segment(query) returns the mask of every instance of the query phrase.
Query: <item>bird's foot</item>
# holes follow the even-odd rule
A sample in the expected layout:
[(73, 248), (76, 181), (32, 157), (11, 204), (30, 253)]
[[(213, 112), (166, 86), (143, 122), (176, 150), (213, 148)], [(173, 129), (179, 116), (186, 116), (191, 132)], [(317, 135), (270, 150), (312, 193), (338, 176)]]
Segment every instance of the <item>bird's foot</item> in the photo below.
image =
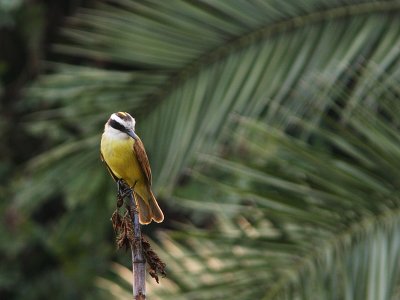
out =
[(126, 184), (124, 180), (121, 179), (117, 181), (118, 190), (117, 195), (117, 207), (119, 208), (123, 205), (123, 201), (125, 197), (131, 193), (132, 193), (132, 189)]

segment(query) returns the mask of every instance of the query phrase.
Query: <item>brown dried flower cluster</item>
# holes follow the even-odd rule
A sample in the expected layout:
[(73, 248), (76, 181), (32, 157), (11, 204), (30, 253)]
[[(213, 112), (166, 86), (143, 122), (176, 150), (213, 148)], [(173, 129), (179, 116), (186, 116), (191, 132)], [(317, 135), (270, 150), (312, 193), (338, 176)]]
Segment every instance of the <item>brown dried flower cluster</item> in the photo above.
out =
[[(124, 201), (118, 196), (118, 203), (116, 209), (112, 215), (111, 220), (114, 231), (116, 235), (116, 244), (118, 249), (124, 248), (127, 250), (135, 246), (133, 227), (131, 216), (132, 216), (132, 207), (127, 203), (125, 207), (125, 212), (121, 215), (120, 208), (122, 207), (121, 200)], [(151, 247), (150, 243), (145, 239), (141, 236), (141, 242), (142, 244), (144, 257), (149, 267), (149, 273), (151, 277), (155, 279), (158, 284), (159, 282), (159, 276), (163, 277), (167, 276), (165, 271), (166, 265), (159, 257), (156, 253)]]

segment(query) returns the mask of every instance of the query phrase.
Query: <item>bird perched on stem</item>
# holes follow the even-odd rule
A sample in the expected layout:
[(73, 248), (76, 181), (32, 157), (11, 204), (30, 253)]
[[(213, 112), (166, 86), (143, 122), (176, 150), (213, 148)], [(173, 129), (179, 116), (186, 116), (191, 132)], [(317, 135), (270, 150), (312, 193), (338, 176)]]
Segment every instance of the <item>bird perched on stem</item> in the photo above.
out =
[(105, 125), (101, 141), (101, 159), (106, 165), (111, 175), (117, 182), (120, 187), (120, 179), (127, 183), (134, 193), (139, 212), (139, 219), (141, 224), (148, 224), (153, 220), (156, 222), (162, 222), (164, 218), (163, 214), (151, 189), (152, 179), (151, 171), (149, 161), (142, 142), (135, 132), (135, 119), (129, 114), (125, 112), (118, 112), (112, 114)]

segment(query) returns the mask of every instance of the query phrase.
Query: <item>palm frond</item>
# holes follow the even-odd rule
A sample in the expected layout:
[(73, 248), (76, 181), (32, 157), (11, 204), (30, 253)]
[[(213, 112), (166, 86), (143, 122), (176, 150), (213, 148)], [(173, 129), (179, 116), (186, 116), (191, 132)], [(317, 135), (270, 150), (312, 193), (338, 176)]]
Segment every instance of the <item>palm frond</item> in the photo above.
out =
[[(175, 284), (154, 288), (155, 298), (161, 294), (163, 299), (225, 299), (229, 298), (250, 299), (395, 299), (399, 283), (400, 241), (398, 234), (400, 227), (400, 190), (399, 181), (400, 144), (398, 121), (396, 117), (399, 106), (396, 92), (381, 98), (378, 107), (359, 104), (348, 113), (348, 109), (335, 106), (336, 114), (329, 112), (323, 115), (320, 127), (299, 117), (292, 123), (299, 131), (289, 134), (278, 128), (242, 117), (231, 138), (232, 150), (224, 156), (202, 156), (203, 163), (194, 177), (215, 193), (213, 197), (205, 197), (189, 202), (198, 210), (214, 211), (218, 224), (213, 231), (197, 229), (189, 226), (162, 237), (158, 250), (169, 266), (169, 278)], [(392, 77), (385, 90), (397, 89)], [(309, 133), (305, 140), (301, 133), (303, 129)], [(182, 193), (179, 202), (186, 202)]]
[[(62, 32), (70, 42), (54, 46), (56, 50), (70, 56), (87, 58), (92, 67), (79, 67), (71, 65), (54, 65), (56, 72), (42, 77), (29, 92), (32, 102), (40, 104), (41, 109), (26, 120), (28, 127), (35, 131), (50, 136), (57, 146), (50, 150), (46, 165), (57, 168), (63, 158), (80, 159), (82, 152), (95, 153), (98, 146), (94, 143), (78, 151), (68, 144), (73, 141), (98, 139), (102, 124), (112, 112), (122, 110), (132, 112), (138, 121), (138, 131), (145, 143), (151, 160), (156, 186), (160, 192), (170, 193), (180, 173), (195, 158), (195, 153), (212, 151), (218, 145), (226, 123), (232, 112), (287, 127), (289, 115), (300, 115), (314, 106), (319, 114), (329, 105), (323, 98), (309, 99), (306, 95), (308, 87), (345, 78), (351, 83), (352, 77), (345, 71), (360, 66), (388, 74), (396, 72), (398, 64), (399, 21), (392, 12), (399, 10), (398, 1), (354, 1), (345, 5), (339, 1), (263, 2), (224, 1), (212, 2), (176, 2), (172, 5), (155, 1), (140, 1), (116, 0), (109, 4), (101, 4), (96, 8), (83, 10), (71, 19)], [(95, 159), (91, 159), (87, 169), (70, 166), (70, 174), (82, 173), (83, 178), (91, 175), (85, 171), (96, 168)], [(357, 75), (358, 87), (367, 86), (372, 79)], [(38, 179), (52, 187), (50, 177)], [(65, 180), (75, 182), (75, 175), (65, 175)], [(277, 113), (278, 107), (285, 107), (287, 114)], [(353, 93), (356, 100), (360, 98), (361, 88)], [(90, 193), (80, 193), (83, 198), (90, 199)], [(53, 152), (64, 153), (64, 156), (53, 155)], [(41, 166), (34, 161), (35, 171)], [(300, 93), (305, 97), (290, 97)], [(103, 63), (108, 69), (101, 69)]]
[[(130, 111), (138, 121), (137, 129), (147, 148), (158, 194), (169, 195), (175, 190), (175, 198), (168, 202), (215, 214), (216, 226), (210, 231), (194, 229), (190, 226), (162, 237), (158, 253), (169, 263), (169, 284), (151, 290), (155, 298), (224, 299), (228, 298), (255, 299), (395, 299), (399, 261), (398, 175), (399, 154), (398, 121), (400, 21), (396, 14), (400, 9), (399, 1), (328, 1), (320, 0), (282, 1), (179, 1), (171, 2), (153, 1), (117, 0), (99, 4), (94, 9), (82, 9), (63, 29), (64, 40), (53, 49), (80, 65), (49, 62), (52, 73), (42, 76), (27, 93), (24, 110), (35, 111), (26, 118), (27, 128), (45, 139), (50, 149), (32, 160), (21, 181), (15, 203), (30, 211), (54, 193), (65, 195), (67, 208), (79, 213), (64, 218), (58, 223), (60, 229), (43, 238), (55, 256), (71, 257), (75, 253), (62, 247), (61, 239), (76, 233), (69, 224), (92, 222), (94, 215), (105, 222), (76, 238), (84, 244), (96, 244), (109, 226), (107, 216), (111, 209), (112, 183), (98, 158), (98, 143), (104, 122), (113, 111)], [(198, 161), (191, 184), (203, 185), (202, 194), (193, 196), (182, 188), (176, 190), (175, 184), (184, 169), (192, 166)], [(117, 288), (109, 280), (98, 283), (123, 296), (123, 289)], [(231, 126), (232, 117), (241, 121)]]

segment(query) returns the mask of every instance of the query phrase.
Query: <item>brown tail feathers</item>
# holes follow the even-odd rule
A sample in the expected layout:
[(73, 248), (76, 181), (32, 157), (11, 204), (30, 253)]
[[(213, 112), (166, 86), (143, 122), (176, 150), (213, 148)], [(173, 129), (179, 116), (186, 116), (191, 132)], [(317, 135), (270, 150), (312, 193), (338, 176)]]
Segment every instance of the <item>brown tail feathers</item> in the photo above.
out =
[(158, 223), (162, 222), (164, 220), (164, 216), (155, 198), (153, 193), (150, 190), (150, 193), (151, 197), (149, 197), (147, 202), (143, 200), (143, 198), (137, 193), (135, 193), (135, 197), (139, 210), (139, 220), (141, 224), (149, 224), (153, 220)]

